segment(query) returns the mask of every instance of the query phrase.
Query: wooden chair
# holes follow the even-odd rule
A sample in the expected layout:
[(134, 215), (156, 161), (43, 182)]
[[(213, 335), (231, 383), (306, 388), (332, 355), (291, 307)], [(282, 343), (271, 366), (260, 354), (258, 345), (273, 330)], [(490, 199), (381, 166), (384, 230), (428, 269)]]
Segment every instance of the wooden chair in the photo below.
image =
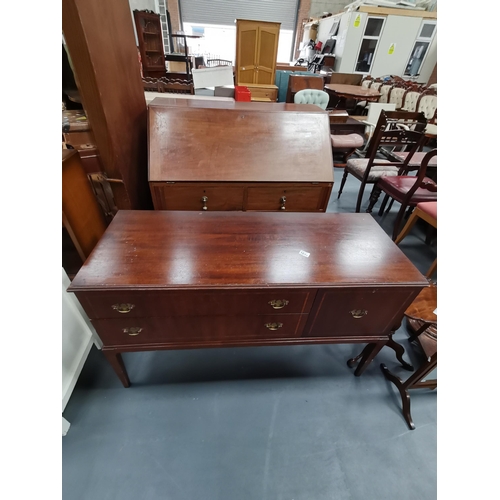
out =
[(381, 95), (380, 96), (378, 102), (381, 103), (388, 103), (389, 101), (389, 95), (390, 91), (393, 86), (393, 85), (392, 81), (388, 83), (383, 83), (378, 89)]
[[(418, 203), (409, 218), (407, 222), (395, 240), (397, 245), (407, 236), (415, 224), (419, 219), (423, 220), (437, 230), (437, 201), (432, 202), (422, 202)], [(430, 279), (437, 269), (437, 257), (436, 258), (425, 275)]]
[(233, 65), (232, 61), (220, 59), (208, 59), (206, 62), (206, 67), (228, 66), (232, 66)]
[[(403, 217), (408, 207), (415, 207), (419, 202), (437, 201), (437, 185), (433, 180), (426, 176), (427, 166), (431, 159), (437, 155), (437, 148), (426, 154), (419, 167), (416, 175), (409, 175), (383, 176), (379, 179), (372, 191), (372, 194), (367, 212), (370, 212), (377, 201), (381, 192), (385, 192), (386, 196), (379, 210), (379, 215), (383, 214), (389, 196), (401, 204), (394, 226), (392, 239), (396, 240)], [(408, 158), (406, 158), (406, 166), (408, 163)]]
[(420, 346), (424, 356), (424, 360), (419, 368), (404, 382), (389, 370), (385, 364), (381, 363), (380, 367), (385, 377), (396, 386), (400, 393), (402, 401), (402, 413), (410, 429), (415, 429), (410, 410), (410, 395), (408, 391), (412, 389), (436, 389), (438, 379), (426, 380), (427, 376), (437, 367), (437, 285), (432, 284), (428, 287), (424, 288), (404, 313), (410, 327), (415, 331), (409, 338), (410, 342), (416, 340)]
[(417, 112), (423, 112), (429, 122), (425, 130), (425, 133), (428, 140), (435, 139), (437, 138), (437, 90), (433, 88), (429, 88), (421, 93), (417, 103)]
[[(383, 176), (398, 176), (408, 171), (407, 166), (412, 156), (420, 146), (424, 138), (422, 132), (415, 130), (408, 130), (409, 126), (404, 123), (413, 123), (413, 127), (424, 126), (425, 120), (421, 114), (394, 111), (390, 112), (381, 111), (379, 119), (366, 153), (365, 158), (353, 159), (348, 159), (338, 194), (339, 199), (348, 176), (350, 173), (361, 182), (356, 205), (356, 212), (360, 212), (361, 204), (366, 184), (376, 185)], [(404, 161), (393, 159), (380, 159), (380, 150), (383, 146), (396, 147), (406, 147), (408, 154)], [(371, 207), (375, 204), (370, 202), (367, 212), (371, 212)]]
[(396, 109), (399, 110), (402, 108), (406, 93), (408, 92), (408, 88), (402, 84), (395, 84), (389, 91), (388, 99), (388, 103), (393, 103), (396, 105)]

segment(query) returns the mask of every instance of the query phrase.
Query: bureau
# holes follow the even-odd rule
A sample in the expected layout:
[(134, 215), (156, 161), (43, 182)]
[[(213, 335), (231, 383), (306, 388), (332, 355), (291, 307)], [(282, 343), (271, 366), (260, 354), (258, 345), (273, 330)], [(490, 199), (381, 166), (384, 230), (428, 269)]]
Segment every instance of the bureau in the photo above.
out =
[(159, 211), (119, 211), (67, 290), (75, 294), (87, 313), (103, 343), (102, 349), (124, 386), (129, 387), (130, 381), (121, 357), (122, 352), (168, 349), (332, 343), (371, 343), (354, 374), (360, 375), (379, 350), (387, 343), (392, 329), (398, 326), (407, 307), (428, 282), (369, 214), (344, 214)]
[[(318, 108), (305, 107), (303, 111), (277, 107), (273, 104), (243, 103), (250, 106), (240, 106), (236, 103), (230, 107), (216, 105), (212, 108), (201, 104), (179, 105), (165, 105), (160, 102), (149, 105), (148, 112), (149, 183), (155, 210), (260, 211), (325, 212), (333, 185), (333, 166), (328, 114)], [(262, 105), (272, 106), (269, 111), (262, 111)]]

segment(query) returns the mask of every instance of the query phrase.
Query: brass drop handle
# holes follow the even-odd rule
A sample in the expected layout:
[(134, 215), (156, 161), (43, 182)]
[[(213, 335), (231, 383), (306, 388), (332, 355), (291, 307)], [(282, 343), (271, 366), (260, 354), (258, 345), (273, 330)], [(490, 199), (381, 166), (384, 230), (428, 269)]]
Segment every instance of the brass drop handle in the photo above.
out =
[(281, 204), (280, 209), (282, 210), (286, 210), (285, 204), (286, 202), (286, 197), (284, 196), (280, 198), (280, 202)]
[(130, 336), (135, 336), (139, 335), (140, 332), (141, 334), (142, 328), (140, 327), (130, 327), (122, 329), (124, 330), (122, 331)]
[(360, 310), (354, 310), (350, 311), (350, 314), (354, 317), (352, 318), (358, 319), (363, 317), (368, 314), (368, 311), (359, 309)]
[(117, 311), (117, 312), (125, 314), (125, 313), (129, 313), (135, 306), (134, 304), (124, 303), (120, 304), (116, 304), (112, 305), (112, 309)]
[(267, 328), (272, 331), (276, 331), (277, 330), (283, 326), (283, 323), (267, 323), (265, 324), (266, 328)]
[(280, 299), (276, 300), (273, 300), (267, 303), (272, 306), (273, 309), (281, 309), (289, 304), (289, 301), (284, 299)]
[(202, 210), (208, 210), (207, 204), (208, 200), (208, 198), (207, 196), (203, 196), (201, 199), (202, 203), (203, 203)]

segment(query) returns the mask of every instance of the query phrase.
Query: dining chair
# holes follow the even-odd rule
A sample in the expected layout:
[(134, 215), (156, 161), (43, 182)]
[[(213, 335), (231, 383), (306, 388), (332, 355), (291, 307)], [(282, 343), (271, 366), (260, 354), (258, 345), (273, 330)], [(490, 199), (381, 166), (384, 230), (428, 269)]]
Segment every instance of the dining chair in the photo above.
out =
[(437, 138), (437, 90), (433, 88), (429, 88), (420, 94), (417, 104), (417, 112), (423, 112), (429, 122), (425, 130), (425, 133), (428, 140)]
[[(424, 221), (437, 230), (437, 201), (431, 201), (429, 202), (421, 202), (417, 204), (414, 210), (411, 214), (407, 222), (395, 240), (395, 244), (397, 245), (408, 235), (415, 224), (419, 219)], [(436, 271), (437, 267), (437, 257), (431, 265), (426, 274), (426, 278), (431, 278)]]
[[(410, 118), (416, 120), (420, 118), (421, 114), (413, 113), (392, 111), (392, 112), (381, 111), (375, 130), (364, 158), (348, 159), (338, 194), (339, 199), (341, 195), (349, 173), (361, 182), (358, 194), (355, 211), (359, 213), (366, 184), (371, 184), (375, 187), (379, 180), (384, 176), (388, 177), (397, 176), (407, 172), (407, 165), (413, 155), (420, 146), (424, 138), (422, 132), (415, 130), (410, 130), (408, 126), (404, 124), (405, 118), (408, 123)], [(395, 147), (403, 147), (407, 148), (408, 155), (403, 161), (394, 159), (380, 159), (382, 146)], [(371, 200), (373, 193), (373, 188), (367, 213), (370, 213), (374, 204)]]
[[(371, 211), (378, 199), (381, 192), (384, 192), (387, 196), (379, 211), (379, 215), (383, 214), (386, 202), (389, 197), (400, 203), (400, 209), (397, 215), (393, 230), (392, 239), (396, 240), (403, 217), (408, 207), (415, 207), (419, 202), (437, 201), (437, 185), (433, 180), (426, 176), (427, 168), (431, 159), (437, 156), (437, 149), (433, 149), (426, 154), (419, 167), (416, 175), (400, 175), (390, 176), (382, 175), (372, 190), (369, 206), (367, 211)], [(408, 158), (406, 158), (406, 165), (408, 165)]]
[(383, 83), (378, 89), (381, 95), (380, 96), (378, 102), (381, 103), (388, 103), (389, 101), (389, 93), (392, 87), (393, 87), (393, 83)]
[(389, 91), (388, 99), (388, 103), (392, 103), (396, 105), (396, 109), (400, 110), (403, 106), (404, 99), (407, 92), (408, 88), (402, 84), (395, 84)]
[(329, 101), (329, 94), (323, 90), (311, 89), (304, 89), (295, 93), (294, 98), (294, 104), (313, 104), (318, 106), (325, 111)]

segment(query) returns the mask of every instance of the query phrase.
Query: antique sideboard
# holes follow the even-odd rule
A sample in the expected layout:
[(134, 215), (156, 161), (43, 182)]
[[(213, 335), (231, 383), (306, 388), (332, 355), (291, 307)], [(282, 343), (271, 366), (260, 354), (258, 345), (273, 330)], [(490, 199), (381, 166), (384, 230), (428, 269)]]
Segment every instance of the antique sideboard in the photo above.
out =
[(129, 387), (130, 381), (121, 357), (121, 352), (235, 346), (254, 346), (335, 343), (371, 343), (354, 374), (360, 375), (379, 350), (388, 342), (392, 329), (398, 326), (406, 309), (428, 282), (369, 214), (261, 213), (182, 211), (119, 211), (67, 290), (75, 293), (104, 344), (102, 349), (124, 386)]
[[(315, 106), (306, 105), (302, 108), (269, 103), (208, 103), (204, 101), (170, 102), (166, 99), (155, 99), (148, 107), (148, 161), (149, 183), (155, 210), (259, 211), (326, 212), (333, 184), (333, 164), (328, 113)], [(269, 106), (269, 110), (262, 109), (262, 105)]]

